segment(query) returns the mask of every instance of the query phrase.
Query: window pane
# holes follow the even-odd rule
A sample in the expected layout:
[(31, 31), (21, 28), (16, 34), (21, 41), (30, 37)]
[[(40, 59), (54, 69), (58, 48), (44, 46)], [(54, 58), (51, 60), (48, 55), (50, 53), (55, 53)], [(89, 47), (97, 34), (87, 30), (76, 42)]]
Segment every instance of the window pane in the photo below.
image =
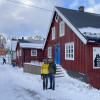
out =
[(71, 54), (71, 58), (73, 58), (73, 54)]
[(73, 49), (71, 49), (71, 53), (73, 53)]
[(69, 54), (70, 52), (70, 44), (69, 46)]
[(68, 50), (66, 50), (66, 53), (68, 53)]
[(71, 44), (71, 48), (73, 48), (73, 44)]

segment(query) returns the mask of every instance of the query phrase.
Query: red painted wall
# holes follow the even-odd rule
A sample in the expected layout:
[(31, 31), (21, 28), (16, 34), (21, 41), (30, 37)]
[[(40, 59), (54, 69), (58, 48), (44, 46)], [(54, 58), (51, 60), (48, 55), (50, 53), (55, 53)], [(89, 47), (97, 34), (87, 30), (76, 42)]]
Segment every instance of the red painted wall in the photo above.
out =
[[(47, 57), (47, 51), (48, 47), (50, 47), (51, 45), (52, 49), (52, 56), (54, 59), (54, 46), (60, 44), (61, 46), (61, 65), (63, 68), (71, 70), (85, 74), (87, 74), (89, 79), (89, 83), (95, 87), (98, 88), (100, 88), (100, 69), (93, 69), (93, 47), (100, 47), (100, 44), (92, 44), (94, 43), (89, 44), (89, 43), (85, 45), (76, 35), (70, 28), (66, 23), (65, 26), (65, 35), (61, 37), (59, 37), (59, 22), (63, 19), (59, 18), (58, 22), (55, 21), (55, 14), (52, 22), (51, 27), (49, 31), (49, 36), (48, 34), (47, 41), (45, 47), (45, 57)], [(67, 42), (74, 42), (74, 60), (65, 60), (65, 43), (69, 43)], [(52, 40), (52, 27), (55, 26), (56, 30), (56, 39), (54, 40)]]

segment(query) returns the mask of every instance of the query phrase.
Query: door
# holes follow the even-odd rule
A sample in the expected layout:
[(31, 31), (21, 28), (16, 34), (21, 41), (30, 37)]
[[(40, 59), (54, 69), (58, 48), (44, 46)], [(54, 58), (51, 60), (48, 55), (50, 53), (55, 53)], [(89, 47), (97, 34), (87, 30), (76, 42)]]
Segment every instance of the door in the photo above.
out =
[(55, 57), (55, 63), (60, 65), (60, 52), (61, 50), (60, 45), (57, 45), (53, 48), (55, 48), (55, 55), (54, 53)]

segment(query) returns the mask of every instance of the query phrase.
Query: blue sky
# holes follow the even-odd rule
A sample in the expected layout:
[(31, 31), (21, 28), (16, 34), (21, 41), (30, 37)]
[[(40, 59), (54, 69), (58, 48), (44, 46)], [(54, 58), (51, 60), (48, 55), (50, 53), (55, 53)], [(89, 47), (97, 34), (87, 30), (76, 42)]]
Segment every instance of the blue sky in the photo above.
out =
[[(15, 2), (10, 2), (6, 0), (0, 0), (0, 33), (2, 33), (6, 35), (7, 36), (27, 36), (42, 35), (44, 37), (46, 36), (48, 28), (52, 14), (52, 12), (42, 10), (34, 8), (19, 4), (13, 3)], [(78, 10), (78, 7), (82, 5), (83, 6), (85, 6), (85, 11), (95, 13), (100, 14), (100, 0), (16, 0), (19, 2), (30, 5), (34, 6), (51, 10), (53, 10), (54, 6), (58, 6), (66, 8)], [(11, 1), (17, 1), (15, 0), (14, 0)]]

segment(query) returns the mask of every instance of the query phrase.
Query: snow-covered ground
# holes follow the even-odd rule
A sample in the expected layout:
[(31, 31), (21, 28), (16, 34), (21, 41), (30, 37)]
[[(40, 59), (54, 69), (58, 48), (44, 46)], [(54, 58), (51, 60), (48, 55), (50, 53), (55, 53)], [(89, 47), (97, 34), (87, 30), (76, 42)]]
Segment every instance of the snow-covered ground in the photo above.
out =
[(56, 88), (53, 92), (53, 90), (43, 90), (42, 87), (42, 81), (40, 75), (35, 75), (23, 72), (23, 68), (12, 67), (11, 65), (2, 65), (0, 62), (0, 100), (100, 100), (100, 90), (98, 90), (93, 88), (89, 88), (89, 85), (72, 78), (70, 78), (66, 73), (65, 77), (60, 78), (56, 78)]

